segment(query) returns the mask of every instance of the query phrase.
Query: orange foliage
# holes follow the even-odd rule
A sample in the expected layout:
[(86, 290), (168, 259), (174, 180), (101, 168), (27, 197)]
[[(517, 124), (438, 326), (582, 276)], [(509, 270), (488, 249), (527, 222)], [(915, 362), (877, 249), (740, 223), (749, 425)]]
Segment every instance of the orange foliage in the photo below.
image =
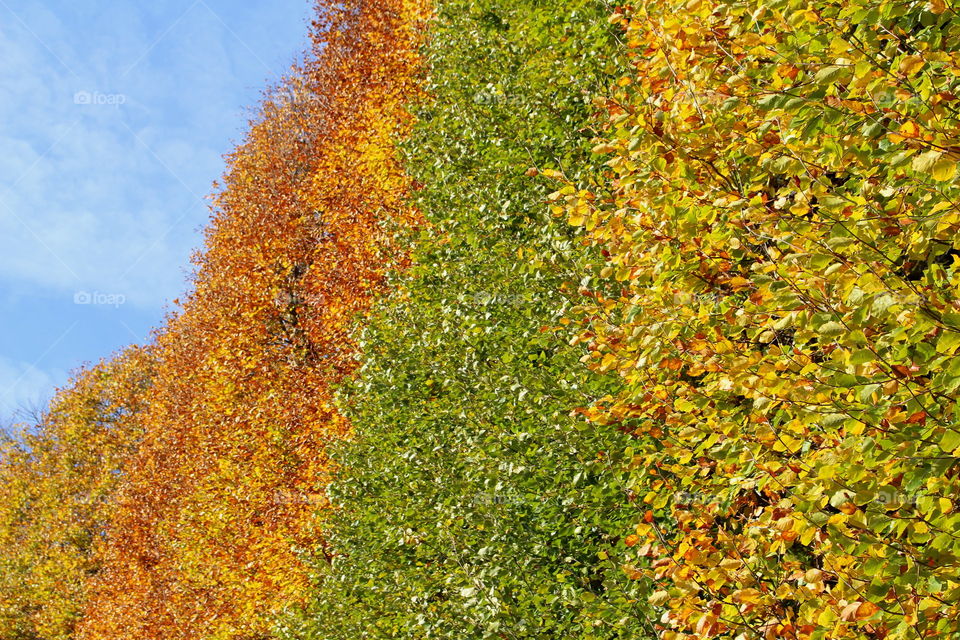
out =
[(417, 93), (418, 45), (426, 10), (421, 0), (351, 0), (345, 3), (320, 3), (311, 56), (267, 100), (246, 141), (232, 154), (225, 184), (215, 199), (216, 214), (195, 279), (195, 291), (157, 338), (158, 367), (142, 418), (145, 439), (128, 469), (104, 555), (105, 569), (98, 577), (77, 637), (84, 639), (256, 638), (267, 633), (272, 615), (305, 599), (308, 580), (301, 552), (316, 547), (320, 539), (314, 515), (332, 470), (325, 452), (328, 442), (344, 437), (349, 427), (332, 406), (331, 387), (356, 366), (357, 346), (350, 341), (350, 326), (382, 287), (385, 270), (403, 257), (390, 243), (388, 225), (417, 225), (418, 217), (407, 206), (408, 185), (394, 144), (413, 124), (404, 106)]

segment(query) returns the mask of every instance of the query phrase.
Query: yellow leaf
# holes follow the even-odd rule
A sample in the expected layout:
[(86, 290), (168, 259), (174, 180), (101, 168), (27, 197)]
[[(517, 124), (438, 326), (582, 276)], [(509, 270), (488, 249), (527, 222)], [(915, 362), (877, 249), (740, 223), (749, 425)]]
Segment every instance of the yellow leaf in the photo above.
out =
[(823, 627), (828, 627), (836, 618), (836, 614), (832, 608), (825, 608), (820, 611), (817, 620), (818, 624)]
[(953, 179), (956, 172), (956, 162), (949, 156), (943, 154), (937, 150), (931, 150), (916, 156), (913, 160), (912, 165), (913, 169), (919, 173), (929, 173), (936, 181), (945, 182)]
[(899, 135), (905, 138), (917, 138), (920, 134), (919, 126), (914, 121), (908, 121), (899, 127)]
[(899, 67), (900, 72), (906, 76), (914, 76), (925, 64), (925, 62), (921, 56), (916, 55), (905, 56), (900, 62)]
[(614, 354), (608, 353), (603, 358), (601, 362), (600, 371), (606, 371), (610, 369), (616, 364), (617, 358)]
[(831, 515), (827, 522), (827, 524), (835, 526), (840, 525), (846, 522), (847, 516), (841, 513)]
[(948, 157), (944, 156), (937, 161), (934, 165), (931, 172), (932, 177), (937, 181), (944, 182), (952, 180), (956, 174), (956, 162)]
[(912, 168), (919, 173), (926, 173), (931, 172), (934, 167), (941, 157), (941, 153), (935, 149), (915, 156), (912, 162)]
[(734, 601), (745, 604), (758, 604), (761, 600), (761, 594), (757, 589), (748, 588), (737, 591), (733, 596)]
[(874, 615), (880, 609), (877, 605), (871, 602), (861, 602), (856, 610), (856, 618), (860, 620), (866, 619)]

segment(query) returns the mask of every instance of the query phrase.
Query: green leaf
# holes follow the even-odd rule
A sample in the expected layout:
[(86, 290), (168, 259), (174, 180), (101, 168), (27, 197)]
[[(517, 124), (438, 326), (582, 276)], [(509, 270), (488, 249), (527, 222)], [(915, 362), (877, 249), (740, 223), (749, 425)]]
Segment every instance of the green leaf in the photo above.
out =
[(846, 328), (839, 322), (832, 321), (823, 324), (819, 327), (818, 332), (821, 336), (832, 338), (840, 336), (846, 332)]

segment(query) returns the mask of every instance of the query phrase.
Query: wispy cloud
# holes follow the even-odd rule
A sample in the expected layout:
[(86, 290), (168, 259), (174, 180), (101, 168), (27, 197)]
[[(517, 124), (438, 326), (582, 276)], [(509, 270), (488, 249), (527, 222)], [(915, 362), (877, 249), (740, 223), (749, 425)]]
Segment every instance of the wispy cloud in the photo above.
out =
[[(113, 329), (91, 331), (83, 321), (74, 336), (45, 357), (46, 364), (31, 365), (43, 349), (30, 340), (30, 350), (0, 341), (0, 393), (16, 398), (61, 382), (63, 373), (86, 360), (95, 360), (128, 343), (161, 320), (163, 307), (185, 289), (190, 255), (200, 242), (199, 231), (208, 218), (206, 195), (223, 170), (222, 156), (242, 133), (250, 107), (266, 83), (281, 75), (304, 43), (304, 22), (311, 4), (306, 0), (279, 0), (252, 4), (213, 0), (162, 0), (152, 3), (80, 0), (0, 0), (0, 292), (5, 331), (31, 332), (37, 299), (42, 298), (64, 328), (92, 313), (89, 305), (75, 304), (78, 294), (121, 296), (124, 303), (96, 316)], [(0, 417), (9, 404), (0, 401)], [(14, 392), (7, 387), (19, 378)]]

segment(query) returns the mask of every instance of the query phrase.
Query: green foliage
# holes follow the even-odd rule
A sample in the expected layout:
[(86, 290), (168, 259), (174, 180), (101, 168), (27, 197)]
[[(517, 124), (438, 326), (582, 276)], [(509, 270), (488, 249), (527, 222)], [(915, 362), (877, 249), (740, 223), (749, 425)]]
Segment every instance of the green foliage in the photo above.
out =
[(577, 361), (583, 351), (566, 344), (559, 321), (571, 305), (561, 289), (572, 289), (583, 276), (587, 255), (572, 230), (552, 220), (545, 203), (551, 185), (528, 168), (548, 167), (575, 178), (590, 170), (589, 97), (604, 89), (617, 64), (613, 30), (606, 21), (610, 9), (600, 2), (581, 0), (558, 7), (543, 2), (441, 1), (428, 48), (430, 101), (418, 113), (420, 121), (408, 146), (408, 166), (422, 186), (416, 201), (431, 226), (409, 242), (415, 247), (412, 267), (394, 279), (395, 292), (366, 323), (362, 338), (366, 364), (341, 401), (354, 423), (355, 440), (336, 454), (342, 473), (331, 492), (339, 511), (326, 524), (329, 546), (317, 564), (319, 591), (314, 609), (287, 629), (291, 637), (330, 640), (368, 638), (646, 638), (644, 584), (627, 580), (617, 560), (626, 547), (619, 537), (635, 516), (613, 451), (622, 451), (628, 437), (615, 430), (589, 428), (571, 411), (615, 390), (616, 378), (595, 378)]

